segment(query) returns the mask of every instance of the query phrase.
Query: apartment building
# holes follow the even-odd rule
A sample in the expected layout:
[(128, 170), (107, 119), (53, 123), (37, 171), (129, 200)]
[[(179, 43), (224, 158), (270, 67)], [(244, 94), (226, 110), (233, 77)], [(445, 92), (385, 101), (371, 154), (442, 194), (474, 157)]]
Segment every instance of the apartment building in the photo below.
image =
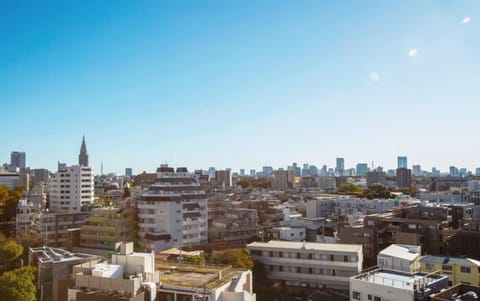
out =
[(144, 249), (158, 251), (174, 247), (179, 247), (205, 243), (208, 241), (207, 206), (207, 198), (205, 193), (201, 188), (199, 183), (194, 175), (190, 174), (186, 168), (180, 167), (175, 170), (167, 165), (163, 165), (157, 169), (157, 176), (156, 181), (143, 191), (141, 195), (137, 196), (138, 222), (138, 230), (139, 242)]
[(41, 214), (39, 221), (38, 227), (34, 228), (45, 238), (46, 245), (50, 246), (66, 248), (69, 244), (68, 239), (68, 230), (80, 228), (84, 224), (86, 220), (89, 215), (89, 212), (73, 212), (69, 213), (45, 213)]
[(426, 255), (419, 258), (420, 266), (420, 270), (423, 272), (428, 272), (441, 271), (442, 274), (448, 276), (448, 285), (452, 286), (463, 283), (464, 284), (478, 286), (480, 285), (480, 261), (475, 260), (470, 258), (462, 257), (436, 256), (430, 255)]
[(89, 216), (85, 219), (85, 224), (80, 227), (80, 246), (82, 252), (93, 252), (97, 254), (103, 253), (104, 256), (110, 252), (115, 251), (116, 242), (125, 241), (132, 241), (136, 239), (136, 210), (134, 206), (126, 203), (122, 208), (109, 207), (103, 208), (96, 208), (91, 211)]
[(270, 241), (268, 242), (255, 242), (247, 245), (253, 260), (261, 262), (265, 267), (268, 279), (284, 286), (319, 288), (330, 288), (335, 289), (348, 290), (349, 282), (350, 277), (360, 272), (362, 268), (363, 258), (362, 245), (332, 244), (302, 242), (280, 241)]
[(34, 232), (38, 231), (38, 226), (41, 214), (41, 207), (36, 206), (28, 200), (24, 199), (20, 199), (17, 203), (17, 212), (15, 220), (16, 224), (16, 231), (17, 235), (29, 232)]
[(76, 165), (74, 166), (67, 166), (59, 165), (59, 170), (53, 174), (49, 181), (49, 193), (50, 211), (55, 212), (80, 212), (82, 208), (91, 205), (94, 199), (94, 172), (92, 167)]
[(239, 209), (226, 209), (223, 217), (215, 217), (212, 221), (208, 229), (209, 237), (209, 242), (219, 242), (217, 241), (227, 242), (232, 246), (243, 247), (251, 239), (257, 235), (258, 225), (258, 220), (257, 211), (253, 209), (237, 208)]
[(327, 217), (332, 215), (345, 217), (349, 215), (361, 214), (365, 215), (390, 211), (394, 208), (399, 205), (398, 201), (391, 199), (378, 199), (370, 200), (346, 196), (344, 197), (320, 197), (306, 201), (306, 217), (312, 218), (317, 217)]
[(385, 301), (390, 300), (413, 301), (428, 300), (429, 296), (442, 290), (447, 287), (448, 277), (436, 274), (412, 273), (383, 269), (378, 268), (374, 268), (363, 272), (350, 278), (350, 301)]

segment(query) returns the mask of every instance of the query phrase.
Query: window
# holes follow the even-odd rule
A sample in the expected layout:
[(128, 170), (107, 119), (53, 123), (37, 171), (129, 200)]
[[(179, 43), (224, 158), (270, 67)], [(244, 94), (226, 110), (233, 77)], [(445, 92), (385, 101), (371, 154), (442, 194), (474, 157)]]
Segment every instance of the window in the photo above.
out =
[(334, 255), (330, 255), (330, 261), (334, 261)]
[(361, 299), (361, 295), (360, 292), (353, 291), (352, 294), (352, 298), (356, 300), (360, 300)]
[(461, 269), (460, 269), (462, 273), (471, 273), (471, 268), (469, 267), (461, 266)]
[(381, 297), (375, 296), (374, 297), (373, 301), (381, 301)]
[(344, 256), (344, 262), (348, 262), (348, 256)]
[(452, 270), (452, 266), (450, 265), (442, 265), (442, 270), (445, 271), (451, 271)]
[(368, 300), (372, 300), (372, 295), (370, 294), (368, 294)]

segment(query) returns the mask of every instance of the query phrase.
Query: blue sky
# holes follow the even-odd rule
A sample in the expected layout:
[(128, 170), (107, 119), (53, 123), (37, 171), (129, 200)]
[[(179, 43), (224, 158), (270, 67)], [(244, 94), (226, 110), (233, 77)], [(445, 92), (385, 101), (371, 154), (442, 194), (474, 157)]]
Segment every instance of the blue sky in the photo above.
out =
[[(407, 155), (411, 164), (420, 163), (425, 170), (435, 166), (445, 171), (451, 165), (472, 169), (480, 165), (477, 154), (480, 144), (475, 134), (479, 127), (480, 57), (480, 2), (476, 1), (351, 1), (0, 1), (0, 100), (1, 124), (0, 162), (8, 162), (11, 150), (27, 151), (27, 162), (30, 167), (55, 169), (57, 160), (73, 165), (77, 162), (81, 139), (85, 133), (92, 166), (99, 170), (101, 160), (106, 171), (122, 173), (125, 167), (132, 167), (134, 172), (151, 171), (161, 163), (198, 168), (259, 168), (264, 165), (282, 167), (293, 162), (333, 166), (338, 155), (344, 157), (347, 168), (364, 161), (394, 169), (397, 155)], [(407, 54), (414, 47), (419, 53), (413, 57)], [(468, 15), (472, 20), (465, 24), (461, 22)]]

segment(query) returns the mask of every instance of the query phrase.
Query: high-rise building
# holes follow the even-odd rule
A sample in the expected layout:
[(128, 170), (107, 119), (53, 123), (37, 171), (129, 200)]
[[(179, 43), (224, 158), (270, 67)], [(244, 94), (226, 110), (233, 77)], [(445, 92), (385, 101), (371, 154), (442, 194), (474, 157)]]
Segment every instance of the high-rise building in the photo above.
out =
[(366, 163), (358, 163), (356, 167), (356, 175), (359, 176), (365, 176), (368, 171), (368, 164)]
[(85, 141), (85, 136), (83, 136), (80, 152), (79, 157), (79, 165), (82, 166), (89, 166), (89, 161), (88, 154)]
[(374, 185), (374, 184), (381, 185), (385, 185), (386, 183), (386, 173), (382, 171), (378, 170), (373, 171), (367, 172), (366, 177), (366, 182), (367, 186)]
[(24, 169), (26, 166), (26, 153), (24, 152), (13, 151), (12, 153), (11, 151), (10, 162), (10, 166), (12, 166), (14, 168)]
[(343, 176), (344, 174), (344, 158), (336, 158), (336, 164), (335, 173), (340, 176)]
[(53, 174), (49, 181), (50, 210), (54, 212), (80, 212), (82, 207), (92, 204), (94, 199), (94, 172), (92, 167), (76, 165), (74, 166), (66, 166)]
[(215, 180), (216, 184), (222, 186), (226, 187), (230, 187), (232, 183), (231, 175), (230, 170), (226, 169), (227, 170), (216, 170), (215, 173)]
[(125, 176), (127, 177), (131, 177), (133, 176), (133, 172), (132, 168), (125, 168)]
[(289, 171), (281, 169), (277, 170), (275, 170), (273, 174), (273, 188), (277, 190), (286, 190), (288, 187), (288, 173)]
[(239, 172), (239, 176), (243, 177), (244, 175), (245, 177), (245, 169), (240, 169)]
[(416, 176), (418, 176), (422, 175), (421, 166), (417, 164), (418, 165), (413, 165), (412, 168), (412, 174)]
[(250, 169), (250, 175), (251, 177), (255, 177), (256, 175), (256, 170), (254, 169)]
[(454, 166), (450, 166), (449, 168), (450, 176), (459, 176), (459, 172), (458, 168)]
[(262, 171), (263, 171), (263, 175), (265, 176), (269, 176), (273, 175), (273, 168), (270, 166), (263, 166)]
[(48, 169), (33, 169), (32, 171), (34, 178), (34, 184), (37, 184), (48, 183), (49, 177), (49, 173)]
[(166, 164), (157, 169), (156, 178), (155, 183), (151, 184), (144, 193), (139, 196), (137, 201), (138, 213), (138, 228), (139, 242), (144, 249), (157, 251), (173, 247), (180, 247), (204, 243), (208, 242), (207, 209), (207, 198), (199, 183), (194, 175), (189, 174), (186, 168), (180, 167), (175, 170)]
[(396, 171), (396, 178), (397, 186), (400, 188), (407, 188), (411, 187), (411, 170), (406, 168), (398, 168)]
[(397, 168), (406, 168), (408, 167), (407, 162), (407, 157), (405, 156), (398, 156), (397, 159)]

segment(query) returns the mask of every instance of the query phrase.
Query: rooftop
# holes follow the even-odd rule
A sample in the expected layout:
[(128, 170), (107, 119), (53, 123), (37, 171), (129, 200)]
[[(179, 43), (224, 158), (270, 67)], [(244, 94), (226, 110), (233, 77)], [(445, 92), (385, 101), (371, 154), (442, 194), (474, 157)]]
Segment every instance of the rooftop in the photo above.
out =
[(383, 285), (402, 289), (414, 291), (427, 287), (431, 284), (448, 277), (439, 275), (433, 273), (429, 274), (417, 272), (418, 273), (411, 273), (385, 269), (376, 268), (374, 269), (365, 271), (355, 276), (351, 277), (351, 279), (359, 280)]
[(391, 245), (380, 252), (379, 255), (388, 256), (405, 259), (408, 260), (413, 260), (421, 254), (421, 251), (420, 246), (410, 245), (391, 244), (393, 245)]
[(426, 256), (422, 256), (419, 260), (421, 262), (441, 264), (458, 265), (465, 265), (470, 266), (474, 265), (480, 267), (480, 261), (465, 257), (456, 257), (444, 256), (424, 255)]
[(156, 263), (156, 270), (160, 271), (160, 281), (163, 286), (168, 286), (168, 285), (194, 289), (197, 288), (203, 288), (204, 283), (207, 289), (215, 289), (222, 285), (223, 285), (239, 275), (243, 271), (238, 269), (233, 269), (229, 266), (205, 266), (203, 267), (199, 265), (178, 263), (176, 262), (168, 262), (164, 263)]
[(30, 248), (30, 252), (35, 255), (38, 259), (40, 263), (45, 263), (49, 262), (54, 263), (73, 261), (85, 259), (86, 260), (96, 259), (98, 257), (90, 254), (80, 253), (72, 253), (65, 250), (59, 248), (47, 247), (39, 247), (35, 248)]
[(303, 249), (308, 250), (331, 251), (338, 251), (353, 252), (357, 252), (362, 250), (362, 245), (352, 244), (332, 244), (324, 243), (304, 242), (282, 241), (276, 240), (272, 240), (268, 242), (254, 242), (248, 245), (248, 247), (272, 248), (287, 249), (297, 249), (295, 250)]

